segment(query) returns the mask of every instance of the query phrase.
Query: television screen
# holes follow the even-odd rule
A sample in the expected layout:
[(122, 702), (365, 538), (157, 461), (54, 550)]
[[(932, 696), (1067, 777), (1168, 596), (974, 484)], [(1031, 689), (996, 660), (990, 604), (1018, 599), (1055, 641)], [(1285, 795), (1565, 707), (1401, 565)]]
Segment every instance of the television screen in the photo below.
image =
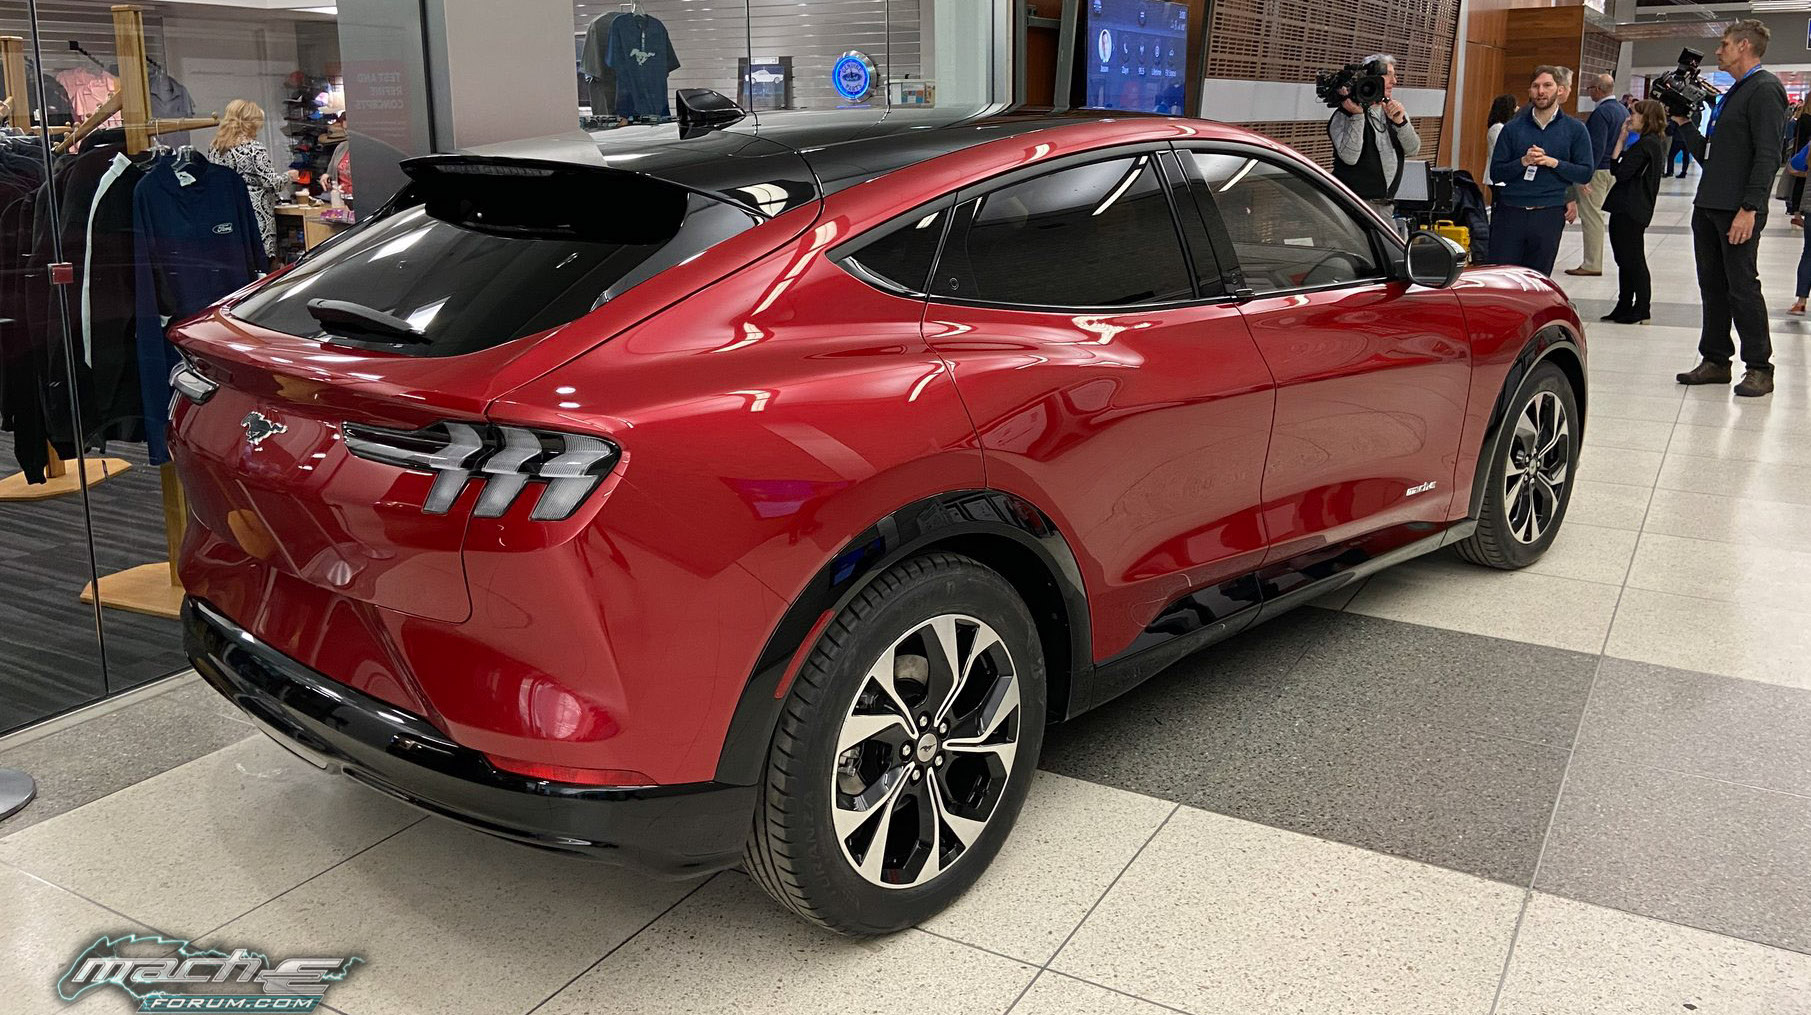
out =
[(1085, 64), (1086, 104), (1090, 108), (1117, 109), (1182, 115), (1184, 106), (1188, 9), (1184, 3), (1161, 0), (1087, 0), (1080, 46)]

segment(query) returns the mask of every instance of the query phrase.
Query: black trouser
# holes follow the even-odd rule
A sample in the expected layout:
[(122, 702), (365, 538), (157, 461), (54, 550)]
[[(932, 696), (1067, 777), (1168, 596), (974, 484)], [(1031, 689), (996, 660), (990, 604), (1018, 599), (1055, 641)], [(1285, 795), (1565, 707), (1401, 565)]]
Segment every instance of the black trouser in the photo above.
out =
[(1523, 208), (1500, 201), (1494, 207), (1492, 215), (1489, 258), (1492, 263), (1524, 266), (1551, 276), (1565, 224), (1565, 210), (1563, 205), (1544, 208)]
[(1671, 144), (1667, 158), (1666, 171), (1671, 174), (1675, 160), (1680, 162), (1678, 175), (1683, 176), (1689, 175), (1692, 159), (1689, 149), (1682, 139), (1674, 137)]
[(1735, 212), (1696, 208), (1692, 220), (1698, 277), (1703, 310), (1703, 323), (1699, 352), (1704, 360), (1718, 364), (1729, 364), (1737, 350), (1730, 336), (1732, 320), (1741, 341), (1741, 356), (1750, 369), (1771, 371), (1771, 344), (1768, 317), (1757, 267), (1758, 243), (1767, 218), (1765, 210), (1756, 212), (1753, 233), (1743, 244), (1731, 245), (1727, 238)]
[(1651, 274), (1646, 260), (1644, 235), (1647, 224), (1627, 214), (1613, 213), (1609, 218), (1607, 232), (1619, 274), (1619, 291), (1618, 306), (1637, 311), (1642, 318), (1648, 316), (1651, 300)]

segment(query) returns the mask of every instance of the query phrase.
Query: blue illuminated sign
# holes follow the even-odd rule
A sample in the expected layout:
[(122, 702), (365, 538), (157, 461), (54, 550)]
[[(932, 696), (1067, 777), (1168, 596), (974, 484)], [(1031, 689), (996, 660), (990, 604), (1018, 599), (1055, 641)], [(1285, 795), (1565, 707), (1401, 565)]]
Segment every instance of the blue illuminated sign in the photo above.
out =
[(875, 74), (874, 64), (866, 55), (852, 50), (839, 58), (833, 67), (832, 76), (833, 86), (839, 95), (850, 102), (860, 102), (866, 100), (872, 92)]

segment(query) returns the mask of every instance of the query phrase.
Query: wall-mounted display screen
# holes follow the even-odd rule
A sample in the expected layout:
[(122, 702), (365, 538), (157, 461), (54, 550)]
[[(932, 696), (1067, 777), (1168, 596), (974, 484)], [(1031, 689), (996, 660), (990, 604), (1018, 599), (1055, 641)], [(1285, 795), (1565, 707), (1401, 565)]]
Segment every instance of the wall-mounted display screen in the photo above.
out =
[(1079, 45), (1086, 70), (1086, 106), (1181, 115), (1184, 107), (1188, 10), (1186, 4), (1161, 0), (1087, 0)]

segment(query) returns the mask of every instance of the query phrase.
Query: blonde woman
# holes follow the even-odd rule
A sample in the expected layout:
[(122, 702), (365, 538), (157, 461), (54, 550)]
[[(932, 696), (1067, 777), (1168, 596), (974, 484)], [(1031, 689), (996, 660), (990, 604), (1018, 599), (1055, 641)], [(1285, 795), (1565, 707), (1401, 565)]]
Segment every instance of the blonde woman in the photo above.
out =
[(233, 170), (244, 179), (259, 226), (267, 256), (275, 259), (275, 212), (279, 188), (286, 178), (275, 170), (269, 151), (259, 139), (265, 120), (265, 113), (257, 104), (248, 100), (238, 99), (229, 103), (207, 154), (209, 161)]

